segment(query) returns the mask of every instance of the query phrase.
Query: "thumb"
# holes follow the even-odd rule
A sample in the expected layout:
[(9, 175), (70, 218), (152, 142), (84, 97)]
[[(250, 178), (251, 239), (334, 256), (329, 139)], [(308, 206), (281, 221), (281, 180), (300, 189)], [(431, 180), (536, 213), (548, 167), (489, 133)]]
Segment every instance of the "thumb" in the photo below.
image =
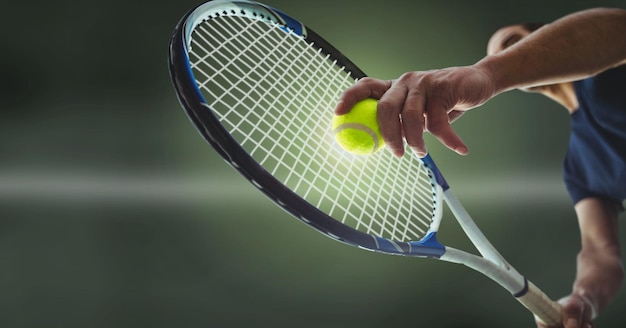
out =
[(593, 307), (590, 301), (579, 295), (571, 295), (566, 297), (565, 297), (558, 301), (562, 306), (563, 324), (564, 328), (581, 328), (592, 327), (591, 321), (595, 315)]

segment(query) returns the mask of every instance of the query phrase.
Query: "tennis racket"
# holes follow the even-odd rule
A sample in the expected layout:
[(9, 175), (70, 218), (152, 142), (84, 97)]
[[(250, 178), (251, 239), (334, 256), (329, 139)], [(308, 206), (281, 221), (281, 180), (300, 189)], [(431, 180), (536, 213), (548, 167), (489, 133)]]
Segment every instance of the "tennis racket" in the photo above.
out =
[[(560, 307), (510, 265), (489, 242), (454, 195), (430, 155), (422, 158), (408, 156), (398, 159), (386, 151), (367, 156), (355, 156), (342, 151), (336, 144), (330, 126), (336, 101), (344, 90), (366, 75), (354, 64), (320, 36), (295, 19), (275, 9), (256, 2), (239, 0), (215, 0), (201, 4), (187, 13), (176, 27), (170, 42), (169, 55), (170, 74), (178, 97), (188, 116), (201, 134), (226, 161), (273, 201), (295, 217), (332, 239), (368, 250), (390, 254), (437, 259), (465, 265), (489, 277), (506, 289), (534, 314), (548, 325), (560, 325)], [(481, 256), (442, 245), (437, 239), (444, 200)]]

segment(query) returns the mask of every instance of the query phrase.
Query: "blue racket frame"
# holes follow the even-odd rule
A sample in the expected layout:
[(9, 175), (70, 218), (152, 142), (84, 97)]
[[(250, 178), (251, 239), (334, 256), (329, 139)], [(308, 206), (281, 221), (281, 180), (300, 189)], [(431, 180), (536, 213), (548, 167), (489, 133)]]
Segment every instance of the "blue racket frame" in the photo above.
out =
[[(195, 82), (187, 51), (189, 44), (189, 36), (194, 27), (208, 17), (223, 15), (241, 15), (250, 16), (280, 24), (287, 33), (295, 33), (301, 36), (335, 60), (338, 66), (345, 68), (355, 80), (367, 75), (339, 51), (316, 33), (297, 20), (278, 10), (262, 4), (250, 1), (233, 1), (215, 0), (204, 3), (189, 11), (178, 23), (171, 38), (169, 50), (169, 70), (178, 98), (188, 117), (203, 137), (223, 158), (229, 164), (274, 202), (296, 218), (329, 237), (343, 243), (373, 251), (397, 255), (425, 257), (441, 257), (447, 249), (436, 240), (436, 232), (431, 232), (419, 241), (401, 242), (367, 234), (341, 223), (315, 207), (285, 186), (268, 172), (245, 151), (221, 124), (210, 108)], [(440, 185), (444, 190), (449, 187), (431, 157), (427, 156), (421, 161), (430, 172), (432, 183)]]

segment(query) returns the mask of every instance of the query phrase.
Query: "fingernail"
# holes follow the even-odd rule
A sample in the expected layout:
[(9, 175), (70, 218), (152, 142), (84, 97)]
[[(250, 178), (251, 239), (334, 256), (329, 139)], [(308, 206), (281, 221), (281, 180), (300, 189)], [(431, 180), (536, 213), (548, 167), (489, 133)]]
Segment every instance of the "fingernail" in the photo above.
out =
[(412, 149), (415, 154), (416, 155), (420, 158), (422, 158), (426, 156), (427, 156), (427, 152), (423, 151), (424, 150), (419, 150), (415, 148), (412, 148)]
[(463, 146), (462, 146), (455, 149), (454, 150), (456, 153), (460, 155), (464, 155), (468, 154), (469, 151), (467, 147)]
[(574, 318), (569, 318), (566, 323), (565, 328), (574, 328), (578, 327), (578, 321)]
[(337, 99), (335, 103), (335, 107), (337, 108), (338, 107), (342, 104), (344, 100), (343, 97), (341, 97)]
[(391, 152), (392, 155), (398, 158), (400, 158), (404, 155), (404, 151), (403, 148), (396, 149), (389, 147), (387, 147), (388, 151)]

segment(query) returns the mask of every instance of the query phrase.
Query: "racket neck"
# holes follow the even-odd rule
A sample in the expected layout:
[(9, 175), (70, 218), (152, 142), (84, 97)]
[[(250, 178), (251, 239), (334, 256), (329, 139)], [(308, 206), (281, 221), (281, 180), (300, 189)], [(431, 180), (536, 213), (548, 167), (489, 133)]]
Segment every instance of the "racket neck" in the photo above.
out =
[(489, 241), (476, 224), (467, 211), (449, 188), (443, 192), (443, 196), (451, 211), (454, 215), (465, 233), (483, 257), (508, 269), (514, 270), (511, 266)]
[(507, 290), (513, 295), (518, 295), (527, 289), (527, 285), (526, 278), (510, 266), (506, 267), (482, 257), (477, 256), (451, 247), (446, 247), (446, 252), (439, 258), (441, 260), (464, 265), (487, 276)]

